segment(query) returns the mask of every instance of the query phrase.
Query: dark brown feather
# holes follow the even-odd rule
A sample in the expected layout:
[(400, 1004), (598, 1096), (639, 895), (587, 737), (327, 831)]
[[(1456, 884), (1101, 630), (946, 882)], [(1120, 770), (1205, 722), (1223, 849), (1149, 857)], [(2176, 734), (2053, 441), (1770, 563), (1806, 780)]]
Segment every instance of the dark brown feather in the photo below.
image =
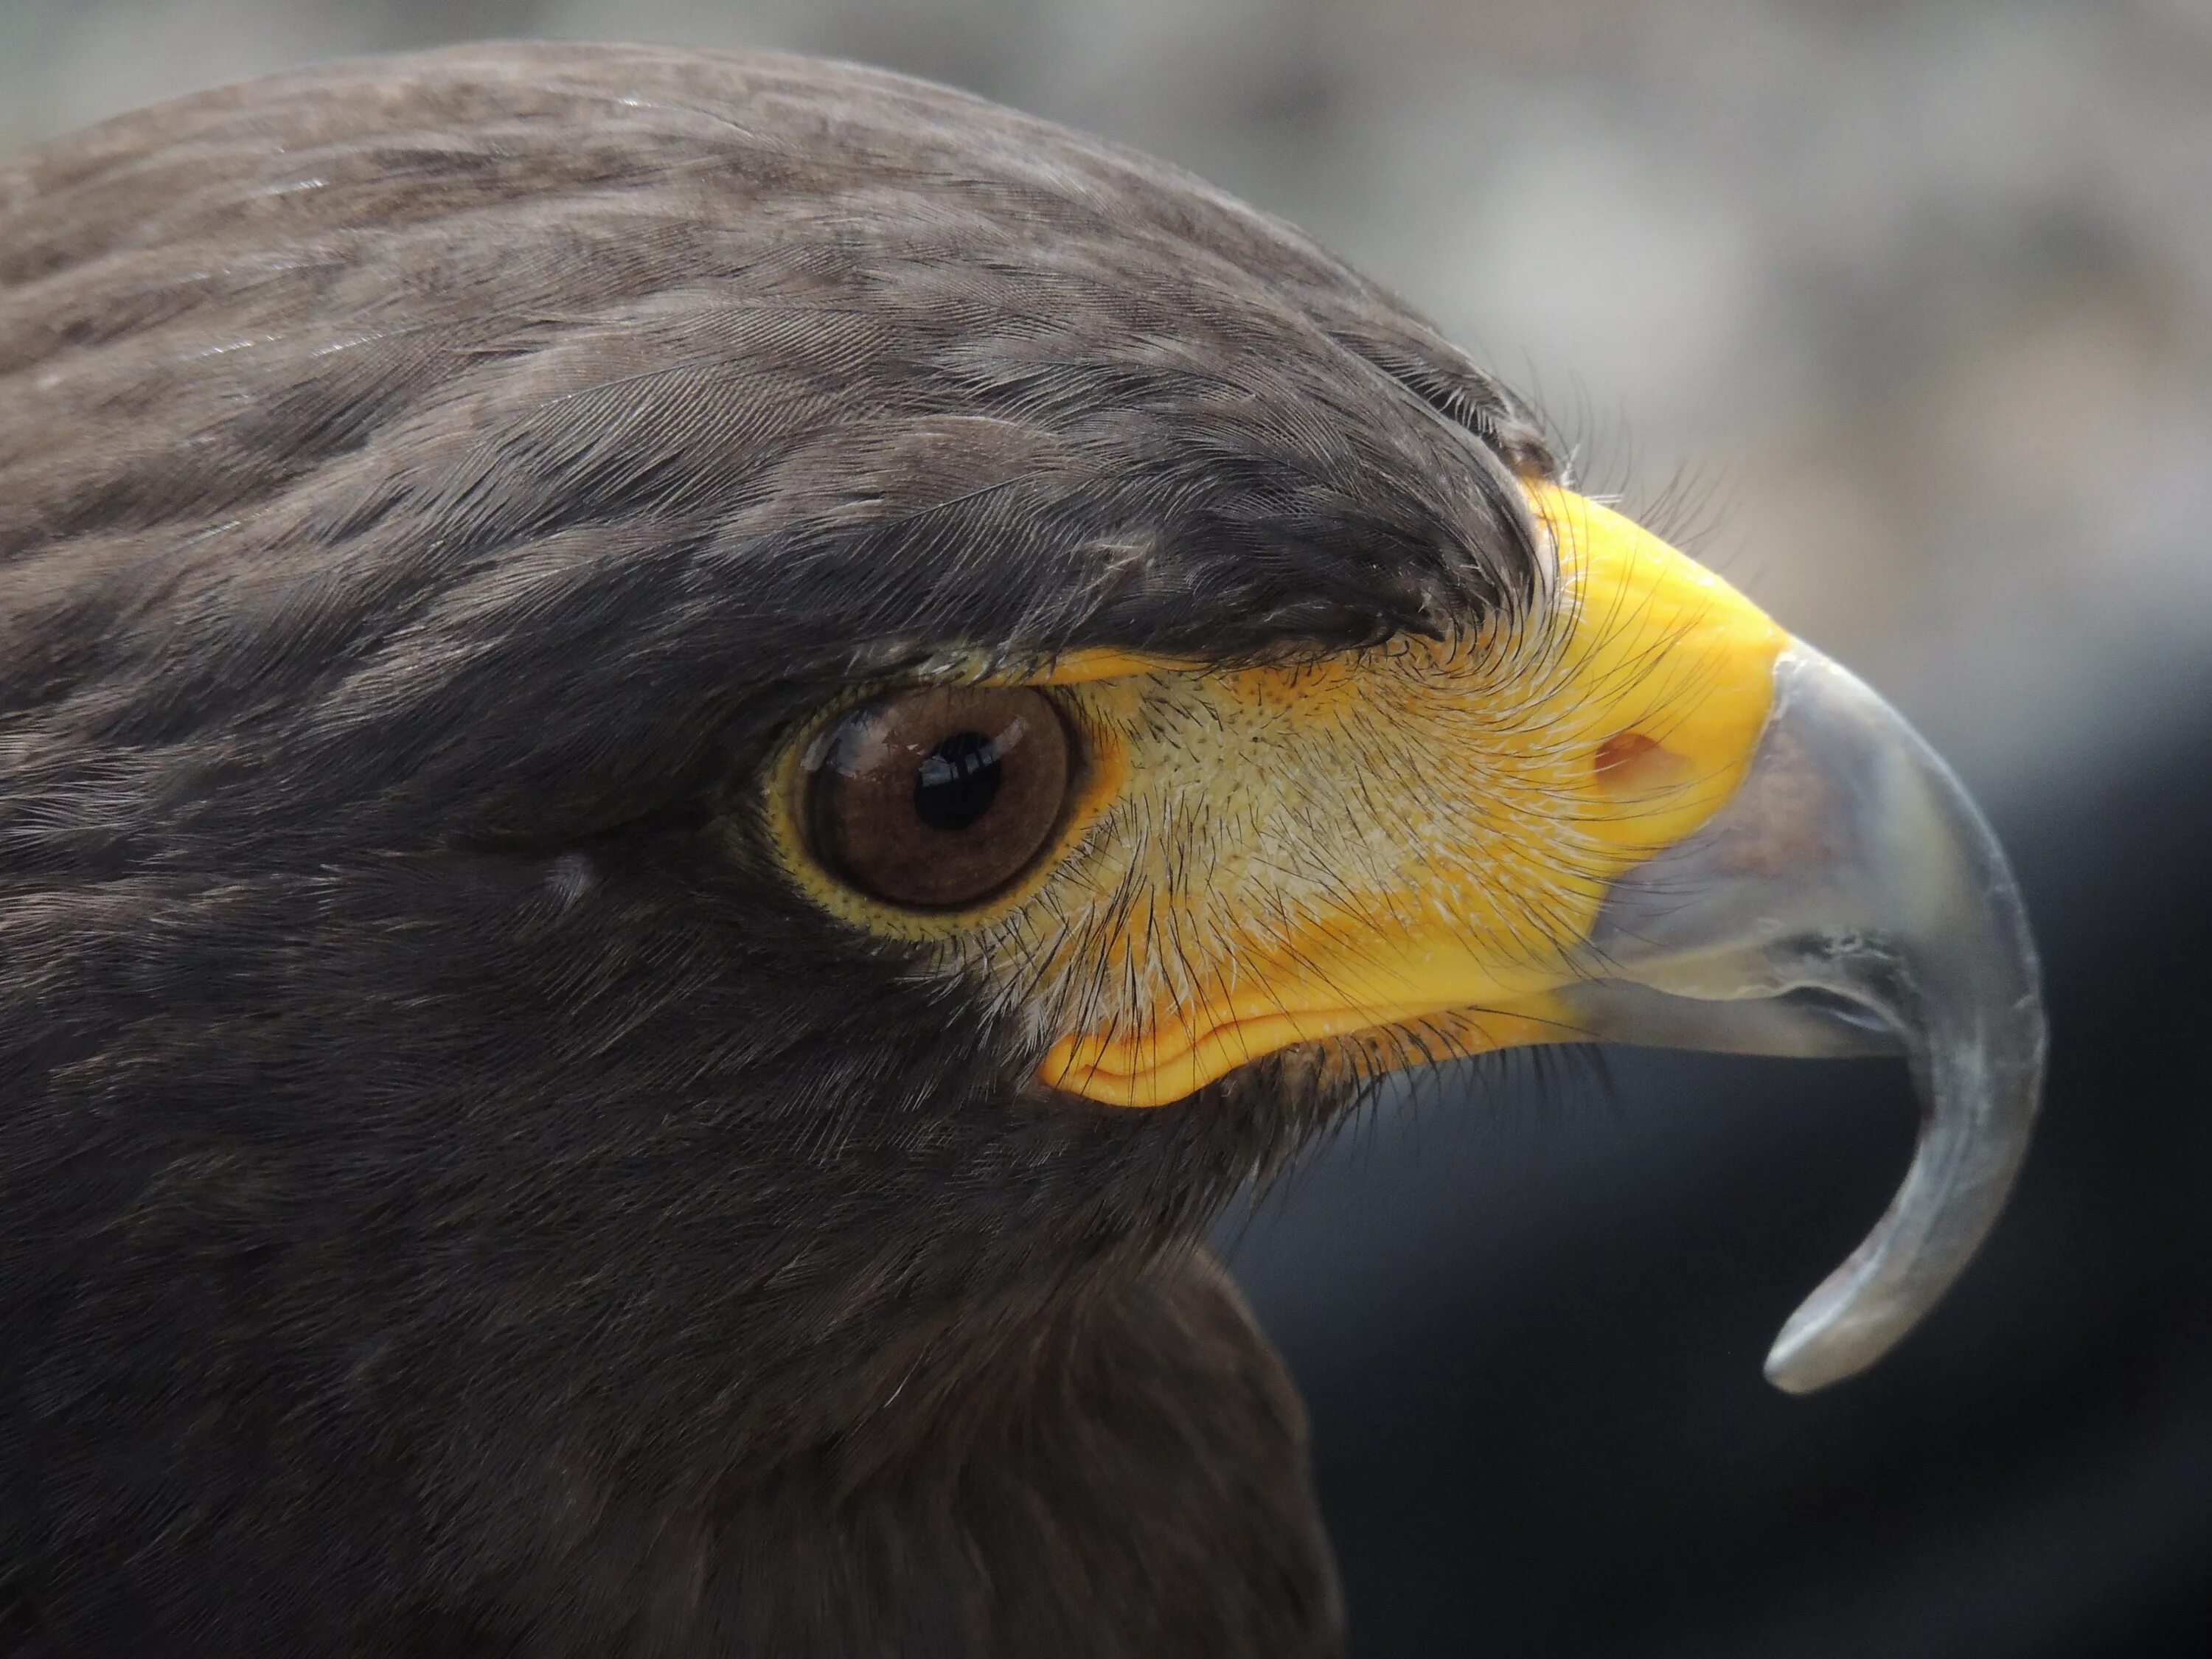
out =
[(1283, 1060), (1148, 1114), (1036, 1097), (1020, 1040), (811, 908), (757, 856), (748, 804), (760, 762), (796, 718), (848, 686), (951, 647), (1018, 655), (1098, 644), (1237, 659), (1455, 627), (1525, 596), (1534, 565), (1512, 475), (1547, 465), (1528, 417), (1431, 331), (1300, 235), (1158, 164), (937, 88), (845, 65), (662, 50), (509, 45), (302, 72), (134, 114), (0, 166), (0, 1649), (27, 1654), (1269, 1655), (1332, 1651), (1337, 1613), (1287, 1383), (1198, 1243), (1218, 1205), (1342, 1109), (1342, 1092)]

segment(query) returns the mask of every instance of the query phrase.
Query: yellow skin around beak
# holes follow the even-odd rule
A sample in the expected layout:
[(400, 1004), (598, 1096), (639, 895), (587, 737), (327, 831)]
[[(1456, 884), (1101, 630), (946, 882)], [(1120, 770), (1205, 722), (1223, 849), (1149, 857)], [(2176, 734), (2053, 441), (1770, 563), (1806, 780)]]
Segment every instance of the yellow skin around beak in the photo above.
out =
[(1302, 1042), (1394, 1032), (1407, 1061), (1583, 1036), (1549, 994), (1599, 971), (1588, 938), (1610, 884), (1692, 833), (1732, 797), (1750, 764), (1773, 698), (1773, 665), (1789, 636), (1724, 581), (1622, 516), (1563, 489), (1538, 487), (1530, 499), (1557, 551), (1556, 582), (1535, 615), (1447, 644), (1413, 641), (1306, 665), (1231, 672), (1119, 661), (1068, 665), (1060, 679), (1120, 790), (1098, 808), (1082, 854), (1042, 889), (1046, 998), (1024, 1000), (1060, 1029), (1038, 1071), (1043, 1083), (1107, 1104), (1147, 1108), (1176, 1100), (1252, 1060)]

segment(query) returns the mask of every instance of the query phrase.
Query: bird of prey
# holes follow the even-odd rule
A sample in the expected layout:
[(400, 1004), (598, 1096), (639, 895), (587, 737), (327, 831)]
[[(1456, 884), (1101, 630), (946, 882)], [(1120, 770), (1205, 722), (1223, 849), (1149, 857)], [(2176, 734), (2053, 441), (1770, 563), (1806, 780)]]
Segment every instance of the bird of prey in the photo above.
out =
[(1531, 410), (1399, 303), (1295, 230), (1147, 158), (912, 79), (781, 56), (532, 44), (320, 68), (184, 99), (33, 149), (0, 167), (0, 1653), (45, 1656), (1315, 1656), (1338, 1650), (1341, 1622), (1292, 1389), (1203, 1243), (1210, 1219), (1402, 1067), (1519, 1044), (1606, 1039), (1796, 1054), (1905, 1053), (1927, 1108), (1914, 1168), (1875, 1234), (1784, 1329), (1769, 1374), (1805, 1390), (1869, 1364), (1941, 1293), (1992, 1220), (2026, 1142), (2043, 1046), (2033, 951), (2002, 855), (1951, 775), (1872, 692), (1656, 536), (1574, 490)]

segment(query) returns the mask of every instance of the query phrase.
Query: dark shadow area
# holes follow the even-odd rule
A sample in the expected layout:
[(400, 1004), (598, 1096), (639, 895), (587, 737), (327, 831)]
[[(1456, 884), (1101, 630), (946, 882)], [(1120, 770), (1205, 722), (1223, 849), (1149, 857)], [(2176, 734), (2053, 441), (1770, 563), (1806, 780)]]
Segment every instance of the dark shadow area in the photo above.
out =
[(1790, 1310), (1863, 1236), (1905, 1165), (1913, 1114), (1901, 1071), (1870, 1062), (1829, 1066), (1635, 1052), (1565, 1078), (1508, 1066), (1395, 1099), (1268, 1201), (1237, 1241), (1237, 1267), (1304, 1386), (1313, 1414), (1319, 1478), (1346, 1581), (1357, 1655), (1758, 1656), (1758, 1659), (2162, 1659), (2212, 1653), (2212, 1080), (2203, 1036), (2212, 1001), (2212, 794), (2202, 780), (2210, 723), (2154, 748), (2088, 762), (2063, 799), (2002, 821), (2043, 940), (2054, 1048), (2044, 1126), (2014, 1201), (1977, 1266), (1925, 1327), (1873, 1374), (1808, 1400), (1783, 1396), (1759, 1377), (1764, 1349)]

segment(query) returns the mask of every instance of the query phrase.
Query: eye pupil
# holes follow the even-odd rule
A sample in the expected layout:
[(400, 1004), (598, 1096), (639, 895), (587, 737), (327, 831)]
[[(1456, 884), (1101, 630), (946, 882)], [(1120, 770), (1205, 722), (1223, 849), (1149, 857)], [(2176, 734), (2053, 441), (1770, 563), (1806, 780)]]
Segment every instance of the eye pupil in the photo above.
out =
[(933, 830), (952, 834), (968, 829), (988, 813), (999, 794), (1005, 777), (1000, 744), (978, 732), (963, 731), (944, 738), (927, 754), (918, 770), (914, 790), (915, 811), (923, 823)]

